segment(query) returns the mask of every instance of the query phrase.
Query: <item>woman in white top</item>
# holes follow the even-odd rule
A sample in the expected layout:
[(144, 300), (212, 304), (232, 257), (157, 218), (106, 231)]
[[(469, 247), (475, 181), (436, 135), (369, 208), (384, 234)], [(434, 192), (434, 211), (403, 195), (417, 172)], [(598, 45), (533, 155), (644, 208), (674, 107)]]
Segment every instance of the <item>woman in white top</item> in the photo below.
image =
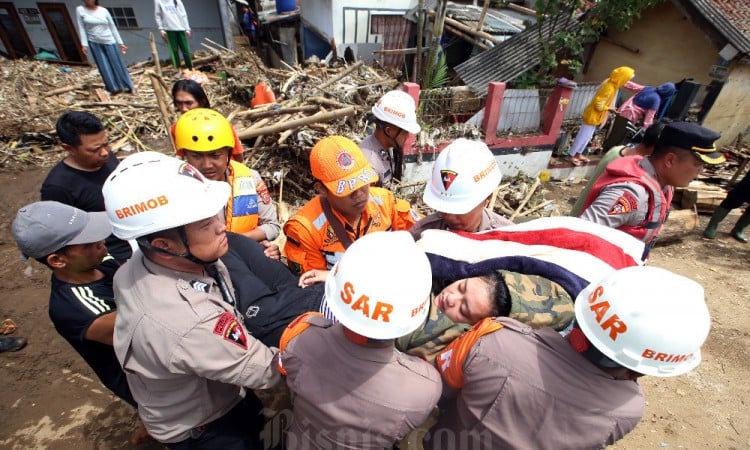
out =
[(191, 53), (187, 39), (191, 37), (191, 32), (186, 11), (184, 6), (181, 0), (155, 0), (155, 20), (162, 38), (167, 44), (169, 50), (172, 63), (175, 69), (180, 70), (180, 53), (181, 51), (187, 69), (193, 69)]
[(103, 79), (107, 91), (113, 94), (125, 91), (134, 92), (133, 82), (118, 50), (118, 46), (123, 55), (127, 52), (127, 47), (123, 42), (108, 10), (100, 6), (98, 0), (84, 0), (84, 5), (76, 7), (76, 15), (83, 55), (87, 56), (90, 52)]

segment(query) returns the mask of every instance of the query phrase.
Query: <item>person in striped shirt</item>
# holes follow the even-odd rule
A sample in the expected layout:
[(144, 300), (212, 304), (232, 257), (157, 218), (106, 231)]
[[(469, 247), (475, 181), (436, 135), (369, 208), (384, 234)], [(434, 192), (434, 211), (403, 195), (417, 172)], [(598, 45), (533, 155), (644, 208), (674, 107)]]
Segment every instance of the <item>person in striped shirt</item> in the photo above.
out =
[[(12, 226), (12, 233), (24, 257), (33, 258), (52, 270), (49, 310), (49, 316), (58, 333), (69, 342), (96, 374), (102, 383), (119, 398), (133, 406), (137, 406), (130, 391), (125, 375), (117, 359), (112, 345), (116, 312), (112, 281), (119, 264), (107, 251), (104, 241), (112, 232), (106, 212), (86, 212), (75, 207), (54, 201), (41, 201), (22, 207), (18, 212)], [(148, 440), (149, 436), (141, 423), (130, 440), (134, 444)]]

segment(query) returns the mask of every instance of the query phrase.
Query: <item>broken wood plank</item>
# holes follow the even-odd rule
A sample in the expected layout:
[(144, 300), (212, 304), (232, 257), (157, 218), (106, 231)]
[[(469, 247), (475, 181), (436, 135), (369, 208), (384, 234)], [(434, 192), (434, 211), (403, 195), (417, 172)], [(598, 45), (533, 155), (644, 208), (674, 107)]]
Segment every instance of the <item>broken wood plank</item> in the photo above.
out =
[(241, 139), (248, 139), (259, 135), (277, 133), (288, 129), (295, 128), (314, 123), (331, 121), (354, 113), (355, 109), (352, 105), (349, 107), (339, 109), (324, 113), (318, 113), (314, 115), (295, 120), (279, 123), (256, 129), (244, 130), (238, 131), (238, 137)]
[(322, 90), (342, 79), (347, 76), (352, 72), (364, 64), (364, 60), (359, 60), (340, 73), (317, 87), (317, 89)]
[(538, 176), (529, 190), (529, 191), (524, 198), (519, 204), (519, 205), (513, 213), (509, 218), (512, 222), (519, 214), (523, 208), (527, 203), (540, 184), (540, 180)]

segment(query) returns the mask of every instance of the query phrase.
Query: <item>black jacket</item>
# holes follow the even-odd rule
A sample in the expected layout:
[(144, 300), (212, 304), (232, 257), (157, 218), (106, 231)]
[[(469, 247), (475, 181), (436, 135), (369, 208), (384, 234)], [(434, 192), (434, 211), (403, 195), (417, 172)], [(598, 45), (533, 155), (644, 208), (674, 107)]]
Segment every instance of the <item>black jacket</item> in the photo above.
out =
[(235, 292), (237, 307), (242, 314), (246, 328), (249, 332), (266, 345), (278, 347), (281, 335), (288, 324), (302, 313), (309, 311), (318, 311), (324, 293), (324, 282), (303, 289), (297, 286), (298, 277), (279, 261), (273, 260), (265, 256), (263, 246), (251, 239), (235, 233), (227, 232), (229, 251), (221, 259), (228, 269)]

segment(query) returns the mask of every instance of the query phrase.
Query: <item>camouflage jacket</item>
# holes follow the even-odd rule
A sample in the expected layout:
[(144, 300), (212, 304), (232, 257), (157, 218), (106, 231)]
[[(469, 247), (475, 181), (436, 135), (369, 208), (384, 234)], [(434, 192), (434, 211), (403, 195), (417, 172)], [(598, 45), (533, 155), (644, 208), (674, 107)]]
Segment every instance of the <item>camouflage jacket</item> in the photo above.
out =
[[(558, 284), (543, 277), (501, 270), (500, 272), (509, 292), (511, 305), (509, 317), (528, 324), (534, 328), (539, 328), (547, 326), (559, 331), (564, 329), (572, 322), (574, 315), (573, 298)], [(397, 339), (396, 346), (400, 351), (422, 358), (429, 362), (433, 362), (439, 352), (459, 336), (469, 329), (471, 325), (454, 323), (435, 306), (433, 300), (441, 289), (437, 288), (433, 290), (428, 317), (422, 325), (410, 334)]]
[(438, 353), (442, 350), (456, 338), (472, 327), (468, 324), (456, 324), (434, 305), (434, 299), (436, 295), (433, 290), (431, 297), (429, 313), (427, 318), (422, 325), (411, 333), (396, 340), (396, 348), (405, 353), (422, 358), (427, 361), (433, 363)]

